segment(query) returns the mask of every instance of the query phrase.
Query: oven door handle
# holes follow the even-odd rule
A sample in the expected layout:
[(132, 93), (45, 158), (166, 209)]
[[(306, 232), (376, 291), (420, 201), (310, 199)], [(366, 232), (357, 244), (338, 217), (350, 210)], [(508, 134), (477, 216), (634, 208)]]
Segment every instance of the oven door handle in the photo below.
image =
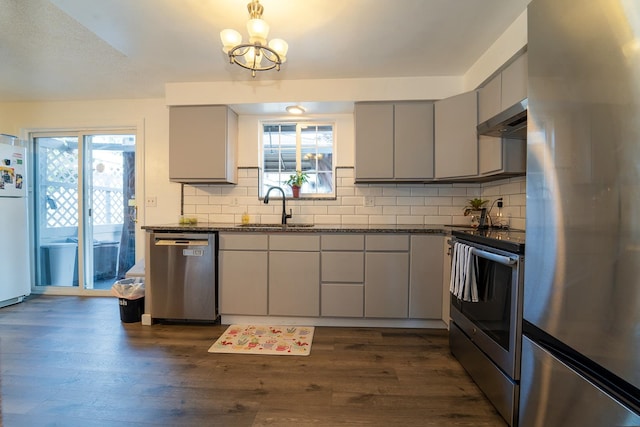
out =
[(483, 258), (508, 266), (512, 266), (518, 262), (517, 258), (513, 258), (497, 254), (476, 248), (473, 248), (471, 253), (477, 256)]

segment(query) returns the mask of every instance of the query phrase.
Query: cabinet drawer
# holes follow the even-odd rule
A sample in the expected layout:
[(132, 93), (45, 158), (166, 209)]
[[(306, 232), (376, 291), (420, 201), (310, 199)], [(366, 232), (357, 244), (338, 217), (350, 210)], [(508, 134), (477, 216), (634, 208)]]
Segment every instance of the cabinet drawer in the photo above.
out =
[(254, 233), (246, 233), (221, 233), (219, 236), (219, 250), (267, 250), (268, 246), (268, 237), (266, 234)]
[(270, 250), (275, 251), (319, 251), (320, 247), (320, 239), (318, 235), (312, 235), (314, 236), (306, 235), (282, 234), (270, 234), (269, 246)]
[(362, 283), (364, 280), (364, 252), (322, 252), (321, 282), (341, 282)]
[(409, 235), (366, 235), (366, 251), (409, 251)]
[(321, 315), (329, 317), (363, 317), (364, 296), (363, 285), (353, 284), (323, 284), (321, 287)]
[(323, 251), (328, 250), (336, 250), (340, 251), (351, 250), (364, 250), (364, 234), (330, 234), (328, 235), (322, 235), (321, 240), (321, 246)]

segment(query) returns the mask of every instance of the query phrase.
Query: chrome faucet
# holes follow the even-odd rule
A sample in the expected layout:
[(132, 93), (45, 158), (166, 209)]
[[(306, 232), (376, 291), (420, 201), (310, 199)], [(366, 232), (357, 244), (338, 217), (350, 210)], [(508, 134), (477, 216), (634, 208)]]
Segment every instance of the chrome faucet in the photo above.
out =
[(266, 194), (264, 198), (264, 203), (268, 205), (269, 199), (269, 195), (271, 191), (275, 189), (279, 190), (282, 194), (282, 218), (281, 223), (286, 226), (287, 220), (288, 218), (292, 218), (292, 212), (291, 208), (289, 214), (286, 213), (285, 200), (286, 198), (284, 190), (280, 187), (270, 187)]

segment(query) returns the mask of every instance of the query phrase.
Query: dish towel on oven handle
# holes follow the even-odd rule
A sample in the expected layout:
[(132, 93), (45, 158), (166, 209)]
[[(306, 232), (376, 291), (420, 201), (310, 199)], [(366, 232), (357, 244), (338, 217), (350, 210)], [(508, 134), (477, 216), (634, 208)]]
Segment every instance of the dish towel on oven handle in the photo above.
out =
[(470, 302), (478, 302), (477, 275), (476, 276), (477, 267), (477, 263), (476, 259), (473, 255), (473, 247), (455, 241), (453, 249), (452, 263), (450, 285), (450, 291), (454, 296), (463, 301)]

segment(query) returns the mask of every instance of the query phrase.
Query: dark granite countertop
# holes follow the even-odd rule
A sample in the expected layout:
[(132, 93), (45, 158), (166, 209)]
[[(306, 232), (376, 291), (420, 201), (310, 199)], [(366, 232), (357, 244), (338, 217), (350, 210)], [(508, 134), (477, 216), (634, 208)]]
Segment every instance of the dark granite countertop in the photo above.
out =
[(383, 224), (369, 225), (360, 225), (356, 224), (342, 225), (332, 225), (318, 224), (314, 225), (293, 223), (284, 227), (278, 224), (255, 224), (245, 225), (221, 223), (204, 223), (200, 222), (196, 224), (178, 224), (150, 225), (142, 226), (141, 228), (148, 231), (163, 232), (282, 232), (311, 233), (326, 232), (349, 233), (422, 233), (450, 234), (451, 230), (459, 227), (455, 226), (437, 225), (387, 225)]

